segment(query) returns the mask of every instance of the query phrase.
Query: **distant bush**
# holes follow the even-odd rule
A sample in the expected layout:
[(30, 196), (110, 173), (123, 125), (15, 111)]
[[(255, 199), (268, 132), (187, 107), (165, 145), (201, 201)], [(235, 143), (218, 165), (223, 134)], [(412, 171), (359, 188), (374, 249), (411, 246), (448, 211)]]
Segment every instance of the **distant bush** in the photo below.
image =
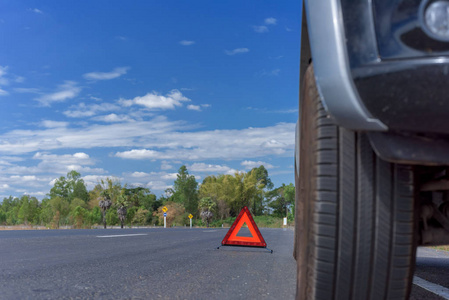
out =
[[(272, 216), (253, 216), (255, 222), (258, 227), (265, 228), (281, 228), (283, 224), (283, 218), (280, 218)], [(223, 220), (216, 220), (210, 223), (208, 227), (222, 227), (222, 225), (225, 227), (231, 227), (236, 218), (232, 217), (230, 217)], [(206, 227), (206, 224), (201, 220), (195, 220), (194, 222), (194, 226), (205, 227)]]

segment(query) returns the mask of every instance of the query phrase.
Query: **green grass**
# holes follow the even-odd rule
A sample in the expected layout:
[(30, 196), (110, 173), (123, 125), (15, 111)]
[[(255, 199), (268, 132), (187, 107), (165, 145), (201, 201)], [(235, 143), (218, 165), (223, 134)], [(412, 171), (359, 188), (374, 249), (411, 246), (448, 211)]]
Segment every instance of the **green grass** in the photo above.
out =
[[(257, 226), (261, 228), (282, 228), (283, 226), (283, 220), (284, 219), (271, 216), (256, 216), (255, 215), (254, 220)], [(231, 217), (223, 220), (217, 220), (209, 224), (209, 227), (222, 227), (222, 223), (224, 227), (231, 227), (232, 223), (234, 222), (236, 218)], [(195, 226), (205, 227), (206, 225), (200, 220), (195, 221)], [(289, 226), (293, 224), (293, 222), (289, 222)]]
[(449, 251), (449, 245), (445, 245), (441, 246), (432, 246), (428, 248), (430, 248), (438, 250), (447, 251)]

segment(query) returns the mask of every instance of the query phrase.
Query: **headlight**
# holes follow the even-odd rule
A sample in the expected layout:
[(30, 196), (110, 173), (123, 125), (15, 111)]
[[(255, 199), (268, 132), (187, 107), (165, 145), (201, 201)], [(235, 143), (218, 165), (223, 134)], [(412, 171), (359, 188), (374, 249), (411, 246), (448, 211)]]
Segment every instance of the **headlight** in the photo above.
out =
[(423, 1), (420, 10), (420, 17), (421, 25), (426, 33), (431, 37), (438, 40), (443, 41), (449, 41), (449, 1), (439, 0), (435, 1)]

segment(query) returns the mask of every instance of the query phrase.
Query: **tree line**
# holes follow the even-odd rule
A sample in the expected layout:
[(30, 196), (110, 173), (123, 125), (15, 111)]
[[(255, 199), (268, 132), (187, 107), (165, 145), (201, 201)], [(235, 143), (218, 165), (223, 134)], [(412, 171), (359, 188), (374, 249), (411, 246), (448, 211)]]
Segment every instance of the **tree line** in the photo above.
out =
[(163, 225), (163, 207), (167, 207), (167, 226), (189, 224), (188, 214), (192, 214), (197, 225), (207, 225), (237, 216), (243, 206), (248, 206), (255, 216), (268, 215), (276, 217), (286, 217), (293, 218), (295, 191), (292, 183), (275, 188), (265, 167), (262, 165), (247, 172), (239, 172), (232, 175), (207, 176), (200, 185), (194, 176), (189, 174), (186, 166), (180, 167), (172, 188), (166, 190), (164, 196), (158, 197), (147, 188), (122, 185), (117, 179), (111, 178), (99, 181), (93, 189), (88, 191), (80, 173), (74, 170), (56, 180), (46, 197), (41, 201), (31, 195), (24, 195), (19, 198), (10, 196), (4, 199), (0, 206), (0, 225), (39, 225), (57, 229), (63, 226), (71, 226), (75, 228), (90, 228), (97, 225), (143, 225)]

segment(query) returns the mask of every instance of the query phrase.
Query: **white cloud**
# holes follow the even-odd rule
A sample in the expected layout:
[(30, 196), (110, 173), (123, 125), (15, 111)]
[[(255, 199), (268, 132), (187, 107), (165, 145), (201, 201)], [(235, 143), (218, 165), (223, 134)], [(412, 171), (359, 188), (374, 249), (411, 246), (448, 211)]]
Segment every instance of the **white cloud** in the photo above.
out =
[[(0, 176), (0, 181), (10, 186), (11, 190), (17, 193), (25, 192), (37, 196), (41, 195), (39, 191), (46, 190), (48, 193), (48, 185), (53, 186), (55, 178), (65, 175), (72, 170), (76, 170), (81, 173), (106, 173), (102, 168), (92, 168), (88, 166), (94, 164), (94, 160), (89, 157), (89, 155), (83, 152), (72, 154), (57, 155), (43, 152), (37, 152), (32, 158), (32, 159), (41, 161), (37, 165), (29, 166), (25, 166), (11, 163), (3, 167)], [(21, 191), (24, 185), (29, 189), (33, 189), (32, 193), (25, 190)], [(43, 192), (42, 196), (46, 194)]]
[(197, 111), (202, 111), (202, 108), (207, 108), (211, 106), (212, 105), (208, 104), (194, 105), (191, 104), (187, 106), (187, 109)]
[(273, 18), (274, 17), (271, 17), (267, 18), (264, 20), (265, 24), (270, 25), (276, 25), (277, 23), (277, 19)]
[(127, 182), (132, 182), (131, 186), (140, 186), (149, 188), (153, 192), (157, 191), (162, 192), (168, 188), (172, 187), (173, 183), (177, 178), (177, 173), (157, 172), (152, 172), (148, 173), (144, 172), (135, 172), (131, 173), (124, 173), (123, 176)]
[(185, 40), (183, 40), (179, 42), (181, 45), (185, 46), (189, 46), (195, 44), (195, 41)]
[(254, 31), (258, 33), (264, 33), (269, 31), (267, 26), (261, 25), (263, 26), (253, 26)]
[(270, 110), (266, 108), (260, 108), (248, 107), (245, 109), (250, 110), (264, 113), (268, 113), (285, 114), (298, 113), (298, 108), (288, 109)]
[(187, 108), (188, 109), (190, 110), (201, 111), (201, 107), (198, 105), (188, 105)]
[(194, 163), (188, 167), (188, 171), (189, 170), (193, 172), (212, 173), (213, 173), (227, 174), (232, 175), (239, 171), (238, 170), (222, 165), (216, 165), (201, 163)]
[(37, 152), (33, 157), (33, 159), (42, 161), (35, 167), (31, 167), (27, 170), (34, 173), (56, 173), (64, 175), (72, 170), (75, 170), (79, 172), (100, 173), (100, 174), (106, 172), (100, 168), (90, 168), (95, 164), (95, 160), (93, 159), (87, 154), (83, 152), (79, 152), (72, 154), (67, 154), (59, 155), (42, 152)]
[(268, 71), (263, 70), (257, 75), (262, 76), (279, 76), (279, 74), (281, 70), (279, 69), (272, 69), (274, 70)]
[(90, 117), (95, 115), (100, 112), (116, 111), (121, 109), (120, 108), (120, 107), (114, 104), (108, 103), (104, 103), (98, 104), (86, 105), (85, 103), (81, 103), (73, 107), (72, 105), (69, 109), (65, 111), (62, 113), (68, 117), (75, 118)]
[(144, 121), (125, 123), (115, 123), (103, 125), (95, 124), (84, 127), (62, 128), (53, 128), (42, 130), (14, 130), (4, 134), (0, 135), (0, 154), (4, 152), (9, 153), (17, 154), (37, 151), (68, 148), (87, 149), (99, 147), (116, 147), (137, 145), (147, 145), (146, 143), (136, 142), (150, 140), (155, 138), (159, 139), (173, 131), (179, 129), (189, 130), (191, 127), (182, 122), (168, 122), (165, 117), (156, 117), (149, 121)]
[(40, 92), (40, 90), (36, 88), (14, 88), (14, 91), (20, 93), (30, 93), (39, 94)]
[[(232, 159), (251, 158), (274, 155), (281, 156), (290, 155), (294, 148), (294, 123), (281, 123), (272, 127), (260, 128), (249, 128), (241, 130), (221, 130), (197, 132), (174, 132), (165, 135), (159, 139), (154, 136), (152, 141), (147, 144), (153, 149), (144, 148), (125, 151), (116, 153), (114, 156), (129, 159), (166, 160), (183, 159), (181, 160), (193, 161), (211, 159)], [(154, 148), (160, 148), (157, 150), (153, 150)]]
[(274, 113), (287, 114), (296, 113), (294, 114), (298, 113), (298, 109), (296, 108), (292, 109), (278, 110), (274, 111)]
[(267, 169), (271, 169), (275, 167), (274, 166), (268, 163), (261, 161), (250, 161), (246, 160), (242, 162), (241, 161), (241, 165), (245, 167), (245, 169), (250, 170), (254, 168), (257, 168), (262, 165)]
[(19, 180), (27, 182), (32, 181), (36, 181), (37, 179), (37, 177), (33, 175), (20, 176), (18, 175), (13, 175), (9, 177), (12, 179), (21, 179)]
[(13, 80), (17, 83), (23, 83), (25, 81), (25, 77), (21, 76), (15, 76), (17, 77)]
[(101, 101), (102, 99), (101, 98), (90, 95), (87, 96), (91, 97), (89, 98), (95, 101)]
[[(5, 154), (19, 155), (25, 153), (63, 149), (80, 149), (107, 148), (114, 147), (114, 156), (127, 159), (138, 159), (170, 161), (174, 160), (193, 161), (221, 159), (230, 160), (247, 160), (267, 156), (291, 156), (294, 148), (294, 141), (295, 123), (280, 123), (273, 126), (241, 129), (201, 131), (196, 127), (183, 122), (174, 122), (160, 116), (149, 120), (120, 123), (92, 124), (81, 127), (74, 126), (45, 128), (37, 130), (15, 130), (0, 134), (0, 155)], [(66, 165), (78, 165), (85, 166), (82, 163), (74, 162)], [(126, 147), (126, 151), (117, 147)]]
[(88, 159), (89, 157), (89, 155), (85, 153), (81, 153), (83, 152), (79, 153), (75, 153), (73, 156), (73, 157), (81, 159)]
[(107, 122), (111, 123), (116, 122), (126, 122), (133, 121), (133, 119), (126, 115), (119, 115), (112, 113), (111, 114), (102, 116), (100, 116), (93, 118), (93, 120)]
[[(7, 85), (9, 84), (9, 80), (8, 79), (4, 77), (7, 73), (8, 66), (3, 66), (5, 67), (0, 66), (0, 85)], [(10, 93), (1, 88), (0, 89), (0, 96), (5, 96), (9, 94)]]
[(11, 175), (9, 176), (1, 176), (0, 179), (2, 183), (4, 189), (10, 189), (15, 192), (25, 194), (31, 194), (36, 197), (36, 193), (31, 193), (22, 188), (26, 187), (26, 189), (42, 189), (42, 187), (46, 186), (50, 178), (45, 176), (27, 175)]
[(119, 103), (126, 107), (134, 105), (138, 105), (143, 106), (151, 110), (162, 110), (173, 109), (176, 107), (182, 106), (182, 102), (188, 102), (192, 100), (182, 95), (180, 91), (175, 89), (171, 91), (165, 96), (160, 95), (154, 92), (152, 93), (148, 93), (144, 96), (140, 97), (136, 97), (133, 99), (128, 100), (124, 99), (120, 99)]
[(162, 174), (161, 178), (167, 180), (171, 180), (173, 181), (177, 179), (177, 177), (178, 173), (168, 173), (163, 175)]
[(149, 173), (141, 172), (133, 172), (130, 176), (130, 177), (139, 178), (148, 177), (149, 175)]
[(8, 66), (0, 66), (0, 77), (2, 77), (6, 75), (7, 73)]
[(47, 120), (43, 120), (40, 125), (43, 127), (50, 128), (67, 127), (68, 125), (68, 123), (67, 122), (63, 122)]
[(168, 163), (169, 162), (163, 161), (162, 160), (161, 166), (161, 170), (168, 170), (173, 169), (173, 166)]
[[(87, 176), (83, 176), (82, 178), (84, 181), (88, 190), (93, 189), (96, 185), (101, 183), (101, 180), (106, 181), (108, 178), (113, 180), (114, 181), (121, 182), (123, 178), (115, 177), (117, 176), (97, 175), (85, 175)], [(52, 185), (54, 184), (49, 184)]]
[(126, 74), (129, 69), (129, 67), (120, 67), (116, 68), (110, 72), (95, 72), (87, 73), (83, 75), (84, 78), (90, 80), (109, 80), (117, 78), (125, 74)]
[(152, 191), (164, 191), (169, 188), (172, 188), (173, 186), (166, 183), (162, 181), (157, 181), (157, 180), (155, 181), (150, 181), (145, 185)]
[(35, 9), (30, 9), (30, 11), (31, 11), (38, 14), (43, 14), (43, 11), (39, 10), (41, 9), (33, 8)]
[(151, 159), (160, 158), (161, 154), (156, 151), (144, 149), (133, 149), (133, 150), (121, 152), (117, 152), (114, 156), (127, 159), (140, 159), (138, 160), (145, 159)]
[(249, 49), (247, 48), (237, 48), (233, 50), (225, 50), (225, 53), (228, 55), (232, 55), (245, 53), (249, 52)]
[(44, 106), (50, 106), (52, 103), (57, 102), (63, 102), (68, 99), (71, 99), (75, 97), (80, 93), (81, 89), (82, 88), (78, 87), (76, 82), (72, 81), (65, 81), (65, 83), (59, 86), (56, 92), (48, 94), (46, 94), (40, 97), (35, 99), (39, 102)]

